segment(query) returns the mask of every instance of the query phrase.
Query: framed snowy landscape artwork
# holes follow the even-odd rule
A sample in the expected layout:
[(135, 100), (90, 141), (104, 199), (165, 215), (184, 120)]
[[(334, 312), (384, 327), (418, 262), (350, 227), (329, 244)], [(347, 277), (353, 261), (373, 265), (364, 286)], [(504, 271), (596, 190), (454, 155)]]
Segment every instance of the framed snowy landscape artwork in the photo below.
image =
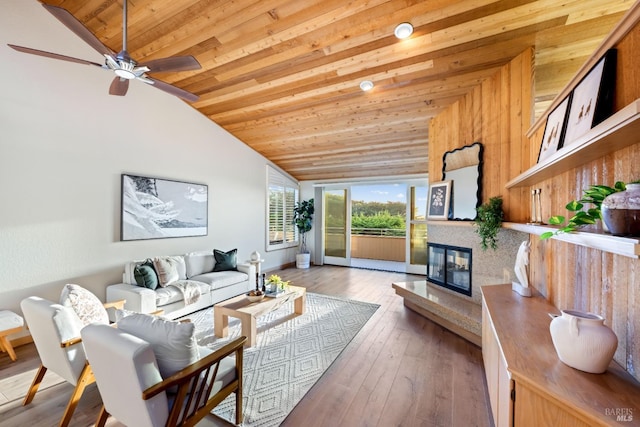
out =
[(206, 236), (208, 232), (208, 185), (191, 183), (150, 177), (122, 174), (121, 229), (121, 241), (179, 237)]

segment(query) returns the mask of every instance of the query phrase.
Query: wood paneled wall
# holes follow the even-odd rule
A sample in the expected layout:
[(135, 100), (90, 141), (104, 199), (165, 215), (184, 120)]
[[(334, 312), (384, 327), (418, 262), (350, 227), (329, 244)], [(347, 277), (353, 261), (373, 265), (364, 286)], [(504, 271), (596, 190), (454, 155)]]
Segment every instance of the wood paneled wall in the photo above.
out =
[[(529, 188), (504, 189), (505, 183), (536, 163), (544, 126), (538, 126), (528, 139), (526, 135), (531, 119), (531, 52), (525, 52), (431, 122), (429, 150), (429, 172), (432, 182), (441, 179), (442, 156), (445, 151), (480, 140), (485, 146), (483, 187), (483, 200), (502, 194), (507, 221), (526, 222), (530, 215), (530, 191), (534, 188), (542, 188), (543, 220), (554, 214), (567, 214), (564, 207), (569, 200), (577, 199), (590, 184), (612, 184), (619, 180), (627, 182), (640, 179), (640, 134), (636, 144), (541, 182)], [(559, 309), (572, 308), (589, 311), (603, 315), (618, 337), (619, 343), (614, 359), (640, 381), (640, 260), (552, 240), (541, 241), (537, 236), (531, 235), (532, 248), (530, 267), (531, 283), (539, 290)], [(629, 32), (614, 30), (619, 36), (613, 44), (618, 50), (615, 111), (619, 110), (640, 97), (640, 66), (637, 53), (640, 49), (640, 26), (635, 20)], [(637, 2), (629, 15), (639, 15)], [(599, 224), (594, 231), (602, 229)]]
[(447, 151), (480, 141), (484, 146), (483, 161), (482, 200), (487, 201), (490, 197), (503, 196), (504, 208), (509, 221), (526, 220), (528, 209), (528, 190), (506, 192), (504, 187), (505, 183), (528, 168), (532, 149), (525, 135), (531, 125), (533, 100), (532, 92), (533, 70), (533, 49), (528, 49), (500, 69), (493, 77), (489, 78), (431, 121), (429, 133), (429, 177), (432, 182), (439, 181), (442, 177), (443, 154)]

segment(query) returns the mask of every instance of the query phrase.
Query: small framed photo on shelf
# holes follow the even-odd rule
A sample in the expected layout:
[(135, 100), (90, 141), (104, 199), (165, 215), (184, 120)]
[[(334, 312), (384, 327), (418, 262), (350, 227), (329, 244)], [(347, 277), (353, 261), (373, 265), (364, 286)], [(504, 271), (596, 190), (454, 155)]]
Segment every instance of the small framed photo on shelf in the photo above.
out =
[(431, 183), (429, 187), (428, 200), (428, 208), (427, 219), (436, 220), (447, 220), (448, 218), (450, 202), (452, 180), (446, 180), (448, 181), (443, 181)]
[(558, 151), (562, 146), (566, 129), (569, 106), (571, 102), (571, 93), (550, 113), (547, 119), (538, 159), (538, 164)]
[(565, 146), (570, 145), (578, 138), (611, 115), (613, 110), (613, 101), (615, 89), (615, 82), (617, 51), (611, 48), (587, 74), (573, 90), (571, 103), (566, 132), (563, 142)]

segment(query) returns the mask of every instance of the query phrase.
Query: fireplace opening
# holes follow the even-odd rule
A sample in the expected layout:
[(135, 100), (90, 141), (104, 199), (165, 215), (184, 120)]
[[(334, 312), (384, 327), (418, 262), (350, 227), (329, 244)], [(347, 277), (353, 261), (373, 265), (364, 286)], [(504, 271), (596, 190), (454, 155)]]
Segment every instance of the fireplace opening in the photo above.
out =
[(472, 296), (472, 252), (471, 248), (466, 248), (433, 243), (427, 243), (427, 280), (433, 283), (468, 296)]

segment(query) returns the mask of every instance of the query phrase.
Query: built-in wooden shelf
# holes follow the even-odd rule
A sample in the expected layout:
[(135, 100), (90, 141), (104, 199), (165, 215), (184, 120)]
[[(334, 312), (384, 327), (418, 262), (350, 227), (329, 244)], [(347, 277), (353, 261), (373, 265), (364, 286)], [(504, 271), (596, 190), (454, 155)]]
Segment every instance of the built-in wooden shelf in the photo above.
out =
[[(586, 232), (572, 232), (555, 235), (551, 238), (577, 245), (588, 247), (637, 259), (640, 255), (640, 238), (631, 238), (614, 236), (606, 233)], [(539, 236), (543, 233), (550, 231), (554, 232), (560, 228), (547, 225), (539, 225), (505, 222), (503, 228), (511, 229)]]
[(475, 222), (470, 220), (469, 221), (465, 220), (459, 220), (461, 221), (453, 220), (428, 220), (426, 225), (432, 225), (437, 226), (441, 225), (443, 226), (466, 227), (470, 227), (475, 225)]
[[(634, 237), (621, 237), (602, 232), (583, 232), (578, 231), (574, 232), (557, 234), (551, 238), (577, 245), (583, 246), (621, 255), (633, 258), (640, 258), (640, 238)], [(502, 227), (504, 228), (522, 232), (538, 236), (546, 232), (556, 232), (560, 227), (545, 225), (539, 225), (509, 222), (503, 222)], [(474, 221), (427, 221), (427, 225), (451, 227), (472, 227), (475, 225)]]
[(580, 166), (618, 150), (637, 143), (640, 139), (640, 99), (638, 99), (590, 130), (585, 134), (568, 144), (546, 159), (511, 180), (506, 184), (506, 188), (524, 187), (533, 185), (573, 168)]

